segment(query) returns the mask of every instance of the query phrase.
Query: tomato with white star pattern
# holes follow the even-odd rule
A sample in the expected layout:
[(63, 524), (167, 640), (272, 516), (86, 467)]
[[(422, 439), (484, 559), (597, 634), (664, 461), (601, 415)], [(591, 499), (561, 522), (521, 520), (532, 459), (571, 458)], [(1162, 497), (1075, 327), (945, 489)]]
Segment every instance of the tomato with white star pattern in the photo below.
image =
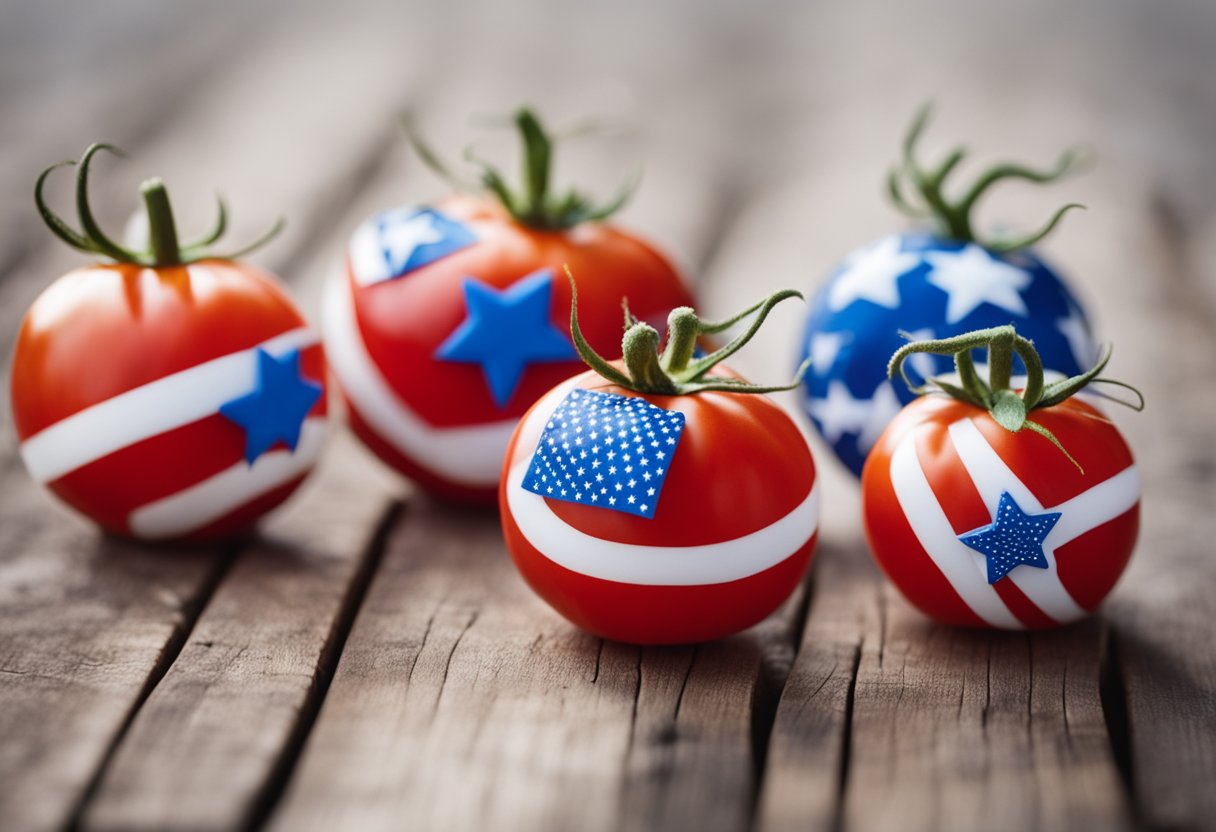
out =
[[(669, 261), (638, 237), (603, 222), (619, 205), (596, 207), (577, 194), (551, 196), (543, 184), (516, 196), (493, 186), (496, 197), (457, 195), (436, 205), (392, 210), (372, 217), (352, 235), (343, 273), (329, 284), (322, 321), (327, 351), (355, 433), (386, 463), (438, 495), (463, 501), (493, 502), (504, 450), (519, 418), (544, 392), (582, 369), (569, 334), (570, 291), (560, 273), (565, 265), (586, 276), (583, 292), (597, 310), (584, 324), (589, 342), (607, 352), (619, 343), (622, 296), (641, 319), (661, 321), (671, 309), (691, 303), (691, 297)], [(534, 115), (524, 110), (516, 118), (527, 152), (526, 182), (547, 181), (552, 145)]]
[[(979, 178), (973, 189), (955, 204), (940, 194), (941, 182), (919, 168), (912, 155), (926, 116), (922, 111), (906, 146), (907, 157), (889, 184), (898, 207), (934, 221), (936, 231), (893, 234), (861, 248), (846, 257), (812, 301), (802, 342), (803, 355), (814, 362), (802, 388), (806, 412), (827, 444), (850, 470), (859, 475), (867, 453), (888, 423), (913, 394), (902, 386), (889, 383), (883, 372), (887, 358), (904, 342), (904, 335), (919, 339), (944, 338), (977, 329), (1012, 323), (1035, 344), (1049, 370), (1065, 375), (1076, 374), (1095, 360), (1097, 351), (1084, 309), (1061, 277), (1028, 247), (1048, 232), (1067, 208), (1061, 209), (1042, 231), (1017, 239), (978, 241), (968, 216), (976, 198), (995, 181), (1012, 176), (1046, 182), (1063, 175), (1073, 166), (1074, 157), (1066, 154), (1056, 170), (1040, 174), (1017, 166), (1002, 166)], [(948, 368), (947, 359), (922, 353), (913, 358), (911, 370), (923, 378)], [(905, 200), (899, 175), (908, 177), (928, 207), (910, 206)]]
[(959, 356), (983, 345), (1005, 354), (989, 364), (1007, 367), (1012, 352), (1029, 359), (1027, 386), (1018, 394), (1008, 387), (1008, 377), (991, 379), (987, 388), (964, 365), (962, 385), (946, 383), (939, 392), (924, 395), (905, 407), (879, 438), (866, 463), (862, 477), (863, 518), (868, 542), (881, 568), (912, 604), (931, 617), (946, 624), (1014, 630), (1053, 628), (1088, 616), (1112, 590), (1133, 552), (1139, 525), (1140, 479), (1128, 445), (1113, 422), (1093, 406), (1071, 396), (1097, 379), (1108, 355), (1090, 372), (1044, 386), (1040, 360), (1029, 342), (1008, 326), (937, 341), (913, 342), (896, 353), (896, 368), (913, 355)]
[(325, 365), (318, 337), (273, 276), (210, 250), (225, 226), (223, 206), (215, 230), (197, 243), (179, 245), (164, 184), (155, 178), (142, 185), (149, 223), (149, 248), (136, 251), (113, 242), (93, 222), (87, 200), (87, 175), (94, 156), (108, 146), (94, 144), (80, 161), (77, 182), (82, 231), (76, 231), (47, 208), (41, 196), (48, 169), (38, 181), (35, 200), (54, 233), (76, 249), (111, 260), (69, 272), (45, 290), (26, 313), (14, 349), (10, 393), (21, 456), (32, 477), (109, 532), (148, 540), (213, 538), (241, 531), (290, 495), (314, 466), (326, 435)]

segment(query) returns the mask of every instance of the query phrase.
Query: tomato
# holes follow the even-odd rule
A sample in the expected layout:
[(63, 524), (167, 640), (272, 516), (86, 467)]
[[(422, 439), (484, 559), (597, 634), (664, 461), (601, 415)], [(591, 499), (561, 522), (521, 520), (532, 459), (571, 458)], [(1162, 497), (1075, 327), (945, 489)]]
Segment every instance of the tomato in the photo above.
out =
[[(941, 623), (1006, 629), (1047, 628), (1073, 622), (1091, 613), (1110, 592), (1132, 556), (1139, 524), (1140, 478), (1129, 448), (1115, 424), (1090, 404), (1068, 397), (1030, 410), (1031, 425), (1015, 431), (998, 421), (999, 412), (939, 392), (917, 399), (903, 409), (878, 440), (865, 465), (862, 480), (863, 519), (869, 544), (881, 568), (914, 606)], [(1097, 373), (1093, 371), (1072, 382), (1071, 396)], [(952, 342), (943, 339), (933, 352), (947, 353)], [(1040, 370), (1032, 358), (1030, 388)], [(1007, 326), (988, 333), (1013, 332)]]
[[(699, 383), (655, 393), (638, 379), (655, 379), (655, 366), (627, 377), (619, 364), (591, 360), (594, 369), (556, 386), (526, 413), (508, 447), (499, 494), (504, 535), (514, 563), (533, 590), (573, 624), (605, 638), (640, 644), (692, 643), (721, 638), (762, 620), (786, 599), (804, 576), (817, 540), (819, 495), (813, 458), (797, 426), (773, 401), (747, 392), (756, 389), (722, 367), (700, 377)], [(662, 366), (663, 378), (679, 377), (682, 364), (678, 359)], [(673, 315), (671, 332), (681, 326)], [(630, 332), (649, 327), (637, 322)], [(706, 367), (721, 358), (704, 358)]]
[[(969, 217), (975, 201), (994, 183), (1010, 176), (1040, 182), (1053, 180), (1070, 171), (1076, 156), (1066, 154), (1056, 170), (1041, 174), (1018, 166), (1000, 166), (981, 176), (956, 203), (942, 194), (942, 182), (957, 160), (954, 154), (936, 169), (922, 169), (913, 156), (926, 115), (921, 112), (906, 143), (904, 159), (889, 182), (896, 205), (920, 219), (929, 218), (935, 228), (890, 235), (855, 250), (841, 262), (811, 302), (802, 341), (802, 353), (814, 362), (802, 390), (805, 412), (834, 454), (855, 474), (860, 475), (866, 455), (886, 425), (914, 394), (885, 378), (885, 361), (902, 344), (901, 331), (920, 339), (939, 339), (1013, 322), (1021, 334), (1033, 341), (1047, 369), (1069, 376), (1079, 373), (1098, 357), (1087, 313), (1062, 276), (1029, 247), (1052, 228), (1067, 206), (1042, 231), (1016, 239), (979, 239)], [(915, 356), (913, 369), (922, 377), (947, 370), (947, 358), (923, 354)], [(924, 208), (908, 205), (903, 196), (905, 178), (924, 203)]]
[[(384, 462), (435, 493), (459, 500), (491, 503), (496, 492), (503, 452), (519, 418), (544, 392), (582, 369), (568, 330), (570, 295), (560, 270), (567, 265), (588, 277), (582, 290), (594, 310), (585, 322), (586, 337), (594, 347), (607, 352), (618, 343), (621, 330), (619, 299), (626, 297), (637, 316), (658, 323), (673, 308), (691, 303), (690, 295), (671, 263), (638, 236), (589, 217), (587, 210), (564, 213), (544, 194), (536, 198), (548, 209), (523, 210), (511, 197), (455, 196), (435, 205), (395, 209), (372, 217), (353, 234), (342, 272), (328, 287), (322, 326), (335, 377), (346, 399), (353, 430)], [(526, 142), (548, 144), (531, 113), (519, 115)]]
[[(326, 431), (325, 365), (318, 337), (271, 274), (230, 259), (204, 255), (216, 233), (205, 244), (178, 247), (162, 184), (157, 179), (145, 185), (155, 250), (135, 253), (114, 244), (82, 218), (85, 234), (52, 226), (75, 247), (123, 260), (77, 269), (48, 286), (26, 313), (15, 345), (10, 386), (12, 411), (24, 461), (32, 476), (64, 501), (112, 533), (146, 539), (209, 538), (240, 531), (283, 500), (301, 483), (318, 457)], [(94, 145), (81, 162), (78, 187), (85, 188), (91, 157), (104, 146)]]

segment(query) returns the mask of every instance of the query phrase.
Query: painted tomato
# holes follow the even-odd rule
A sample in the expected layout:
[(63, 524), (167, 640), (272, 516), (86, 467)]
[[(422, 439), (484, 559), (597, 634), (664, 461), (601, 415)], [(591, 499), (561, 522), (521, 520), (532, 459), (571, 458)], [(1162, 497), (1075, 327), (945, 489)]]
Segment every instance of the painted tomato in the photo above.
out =
[(1140, 478), (1129, 448), (1116, 426), (1092, 405), (1071, 397), (1030, 409), (1033, 429), (1009, 430), (986, 408), (939, 393), (921, 397), (904, 408), (878, 440), (865, 466), (862, 479), (863, 516), (867, 538), (881, 568), (912, 604), (931, 617), (946, 624), (1007, 629), (1043, 629), (1069, 623), (1089, 615), (1111, 591), (1132, 554), (1139, 524)]
[[(325, 368), (318, 335), (311, 330), (291, 300), (269, 274), (226, 257), (201, 256), (218, 234), (195, 246), (178, 247), (162, 183), (153, 179), (144, 186), (150, 217), (152, 251), (132, 252), (111, 242), (87, 219), (84, 235), (55, 228), (73, 246), (117, 260), (72, 271), (46, 289), (25, 315), (13, 354), (11, 402), (22, 457), (32, 477), (111, 533), (146, 539), (210, 538), (240, 531), (283, 500), (300, 484), (318, 457), (326, 431)], [(104, 146), (94, 145), (81, 161), (78, 187), (84, 189), (91, 157)]]
[[(802, 354), (813, 361), (801, 392), (806, 412), (819, 433), (844, 465), (859, 476), (870, 448), (897, 412), (915, 396), (906, 388), (886, 379), (885, 362), (903, 342), (901, 332), (918, 339), (939, 339), (1013, 322), (1020, 333), (1034, 342), (1047, 369), (1069, 377), (1094, 363), (1098, 352), (1084, 308), (1059, 274), (1029, 247), (1052, 228), (1067, 206), (1041, 232), (1018, 239), (977, 240), (969, 215), (974, 202), (991, 185), (1009, 176), (1048, 182), (1069, 172), (1076, 157), (1066, 154), (1056, 170), (1041, 174), (1016, 166), (1001, 166), (981, 176), (959, 202), (951, 202), (941, 192), (942, 180), (953, 165), (923, 171), (912, 156), (926, 116), (923, 112), (914, 124), (903, 161), (889, 184), (897, 205), (916, 217), (934, 222), (935, 230), (892, 234), (848, 254), (812, 299), (802, 340)], [(950, 364), (945, 356), (915, 355), (912, 370), (922, 378), (945, 371)], [(925, 203), (924, 209), (906, 204), (900, 177), (906, 178)]]
[[(585, 276), (583, 291), (596, 310), (584, 323), (587, 340), (605, 352), (618, 344), (621, 330), (620, 299), (626, 296), (638, 317), (660, 322), (671, 309), (690, 303), (689, 293), (669, 261), (636, 236), (600, 221), (610, 209), (594, 211), (577, 196), (555, 201), (543, 193), (533, 199), (456, 196), (436, 205), (397, 209), (372, 217), (353, 234), (342, 273), (328, 286), (322, 324), (334, 375), (349, 405), (349, 420), (356, 434), (386, 463), (437, 494), (461, 500), (491, 503), (496, 492), (503, 453), (521, 415), (546, 391), (582, 369), (569, 334), (570, 291), (560, 273), (565, 265)], [(524, 111), (519, 117), (525, 142), (549, 144), (534, 116)], [(548, 153), (530, 164), (548, 165)]]
[(678, 382), (664, 394), (639, 389), (638, 378), (657, 379), (655, 372), (639, 373), (630, 358), (627, 332), (626, 363), (634, 371), (626, 376), (617, 365), (589, 361), (595, 368), (556, 387), (526, 413), (508, 447), (499, 496), (506, 547), (526, 582), (550, 605), (577, 626), (605, 638), (639, 644), (693, 643), (720, 638), (751, 626), (775, 610), (795, 589), (807, 569), (817, 538), (819, 497), (813, 460), (797, 425), (774, 403), (726, 369), (683, 385), (679, 360), (662, 367), (663, 377)]

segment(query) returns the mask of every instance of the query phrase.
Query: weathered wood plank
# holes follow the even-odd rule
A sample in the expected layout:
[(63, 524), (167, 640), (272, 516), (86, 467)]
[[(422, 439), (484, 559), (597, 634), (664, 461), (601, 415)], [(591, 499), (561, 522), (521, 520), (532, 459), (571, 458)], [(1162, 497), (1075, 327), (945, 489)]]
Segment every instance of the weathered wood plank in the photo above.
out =
[(174, 657), (197, 615), (223, 572), (226, 560), (219, 550), (178, 551), (170, 560), (164, 552), (102, 537), (60, 511), (48, 508), (10, 458), (3, 471), (0, 523), (6, 541), (0, 563), (0, 715), (0, 814), (7, 828), (25, 830), (55, 829), (65, 825), (135, 709)]
[(766, 758), (756, 823), (760, 830), (833, 830), (839, 828), (845, 764), (851, 726), (855, 678), (865, 639), (881, 625), (880, 577), (873, 564), (850, 548), (840, 549), (828, 541), (817, 556), (809, 603), (809, 612), (797, 657), (781, 695)]
[(1210, 636), (1216, 607), (1211, 593), (1216, 577), (1210, 554), (1216, 523), (1212, 508), (1216, 485), (1216, 433), (1210, 417), (1216, 402), (1210, 383), (1216, 351), (1216, 313), (1204, 282), (1215, 273), (1209, 262), (1189, 258), (1195, 247), (1152, 181), (1133, 181), (1103, 194), (1103, 202), (1120, 206), (1102, 219), (1098, 235), (1081, 253), (1096, 285), (1103, 274), (1120, 273), (1130, 276), (1118, 291), (1099, 296), (1111, 330), (1120, 339), (1111, 374), (1140, 386), (1149, 402), (1145, 413), (1119, 419), (1133, 445), (1143, 477), (1145, 497), (1140, 544), (1128, 571), (1107, 608), (1112, 627), (1111, 698), (1118, 727), (1126, 730), (1135, 806), (1147, 827), (1161, 829), (1216, 829), (1216, 796), (1203, 785), (1216, 776), (1216, 646)]
[(228, 829), (245, 827), (262, 812), (316, 709), (377, 558), (376, 530), (391, 516), (381, 472), (352, 448), (344, 435), (307, 488), (307, 493), (269, 523), (261, 536), (243, 549), (196, 624), (176, 660), (140, 710), (107, 769), (80, 823), (83, 829)]
[[(760, 670), (765, 633), (755, 631), (707, 648), (641, 649), (602, 641), (577, 631), (547, 609), (519, 580), (504, 549), (496, 514), (444, 507), (418, 499), (391, 538), (383, 562), (353, 630), (297, 774), (271, 826), (278, 829), (396, 828), (404, 816), (423, 829), (466, 829), (489, 823), (502, 829), (662, 828), (663, 818), (682, 817), (701, 828), (737, 828), (750, 802), (750, 706)], [(715, 801), (704, 777), (730, 790)]]

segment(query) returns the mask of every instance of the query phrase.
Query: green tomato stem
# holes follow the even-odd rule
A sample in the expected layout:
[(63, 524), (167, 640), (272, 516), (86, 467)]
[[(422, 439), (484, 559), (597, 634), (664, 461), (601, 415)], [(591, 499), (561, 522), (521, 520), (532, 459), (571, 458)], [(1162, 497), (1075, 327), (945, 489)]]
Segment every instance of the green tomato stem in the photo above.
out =
[(148, 223), (149, 242), (152, 259), (159, 266), (178, 265), (181, 261), (176, 226), (164, 182), (158, 176), (142, 182), (141, 191), (144, 200)]
[[(1037, 170), (1015, 163), (997, 164), (982, 172), (958, 199), (950, 199), (943, 191), (945, 182), (966, 155), (965, 148), (956, 148), (935, 168), (923, 168), (916, 158), (917, 147), (931, 115), (931, 106), (927, 103), (918, 110), (904, 139), (902, 160), (888, 175), (886, 182), (887, 192), (896, 208), (905, 214), (918, 220), (930, 219), (938, 234), (954, 240), (977, 243), (993, 251), (1004, 253), (1028, 247), (1049, 235), (1068, 211), (1085, 206), (1071, 202), (1061, 208), (1038, 230), (1011, 237), (982, 239), (975, 233), (972, 216), (977, 202), (998, 182), (1014, 179), (1040, 184), (1052, 183), (1080, 169), (1087, 160), (1085, 153), (1075, 147), (1064, 152), (1052, 169)], [(906, 196), (909, 190), (919, 196), (921, 204), (915, 204)]]
[(149, 247), (147, 251), (137, 252), (120, 245), (109, 238), (94, 219), (88, 196), (88, 178), (93, 157), (102, 150), (121, 155), (121, 151), (107, 144), (95, 143), (86, 150), (78, 165), (76, 187), (76, 206), (81, 228), (78, 232), (47, 206), (43, 192), (48, 175), (57, 168), (78, 164), (72, 161), (61, 162), (44, 170), (36, 181), (34, 197), (39, 213), (52, 233), (68, 245), (83, 252), (104, 256), (115, 262), (135, 264), (154, 268), (181, 265), (209, 258), (230, 260), (249, 252), (268, 241), (283, 229), (283, 220), (279, 220), (272, 229), (254, 242), (234, 252), (219, 255), (210, 249), (227, 228), (227, 210), (222, 198), (218, 199), (218, 215), (211, 231), (199, 240), (184, 246), (179, 241), (172, 209), (163, 181), (158, 176), (147, 180), (140, 186), (149, 226)]
[(809, 365), (809, 361), (803, 363), (793, 381), (785, 385), (768, 386), (756, 385), (737, 379), (706, 375), (711, 369), (751, 339), (773, 306), (786, 298), (802, 296), (794, 290), (779, 291), (730, 321), (737, 321), (753, 312), (757, 318), (747, 330), (722, 349), (700, 359), (692, 359), (699, 336), (725, 329), (724, 324), (702, 321), (690, 307), (679, 307), (671, 312), (668, 319), (668, 344), (660, 354), (660, 335), (654, 327), (633, 317), (626, 307), (625, 316), (627, 327), (622, 340), (623, 361), (627, 372), (623, 372), (596, 352), (587, 342), (579, 326), (577, 286), (568, 266), (566, 271), (572, 290), (571, 315), (571, 334), (576, 350), (589, 367), (610, 382), (635, 392), (660, 395), (688, 395), (709, 391), (720, 391), (753, 394), (792, 389), (798, 386)]
[[(1127, 384), (1098, 377), (1111, 357), (1107, 348), (1095, 366), (1085, 373), (1045, 385), (1043, 363), (1032, 342), (1018, 334), (1012, 325), (974, 331), (950, 338), (912, 341), (895, 352), (888, 366), (888, 376), (893, 379), (899, 373), (914, 393), (938, 392), (988, 411), (994, 420), (1011, 433), (1029, 429), (1047, 438), (1080, 469), (1076, 461), (1048, 429), (1028, 417), (1031, 412), (1060, 404), (1092, 383), (1112, 383), (1133, 391), (1137, 397), (1136, 403), (1113, 399), (1136, 410), (1143, 410), (1144, 400), (1139, 391)], [(953, 356), (961, 387), (937, 378), (926, 379), (924, 385), (916, 386), (906, 374), (905, 359), (917, 353)], [(1020, 394), (1011, 388), (1012, 358), (1015, 353), (1022, 359), (1027, 371), (1027, 382)], [(978, 375), (971, 354), (973, 349), (987, 348), (989, 378), (986, 384)]]

